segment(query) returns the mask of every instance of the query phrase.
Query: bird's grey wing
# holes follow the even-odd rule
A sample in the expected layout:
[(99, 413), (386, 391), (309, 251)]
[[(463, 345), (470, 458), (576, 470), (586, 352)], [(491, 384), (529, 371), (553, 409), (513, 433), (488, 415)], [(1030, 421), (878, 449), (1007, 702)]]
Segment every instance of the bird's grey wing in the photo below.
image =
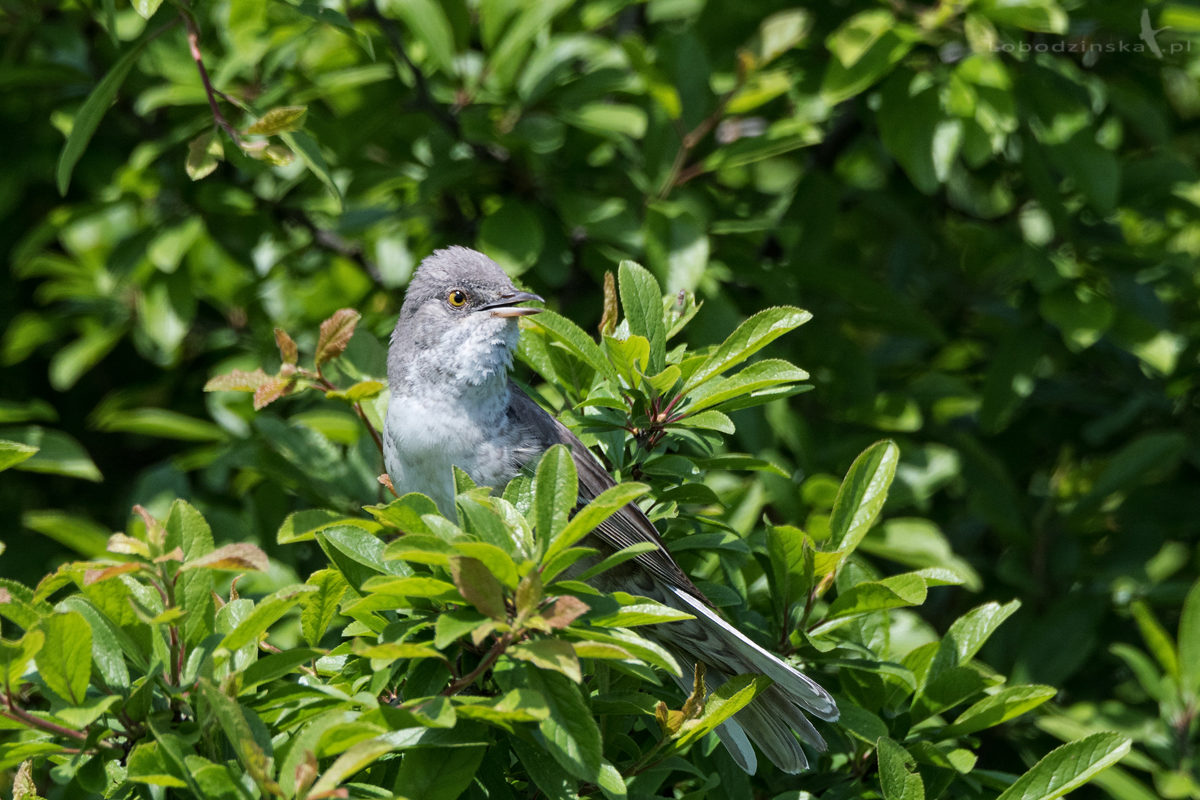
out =
[[(565, 444), (570, 449), (579, 479), (580, 505), (592, 499), (616, 483), (599, 461), (573, 433), (539, 406), (515, 384), (510, 384), (510, 402), (508, 413), (512, 421), (528, 431), (539, 440), (538, 454), (554, 444)], [(654, 526), (642, 510), (633, 504), (627, 504), (595, 529), (594, 534), (615, 551), (642, 542), (652, 542), (657, 548), (635, 556), (634, 561), (663, 583), (681, 589), (706, 603), (709, 602), (673, 559)]]

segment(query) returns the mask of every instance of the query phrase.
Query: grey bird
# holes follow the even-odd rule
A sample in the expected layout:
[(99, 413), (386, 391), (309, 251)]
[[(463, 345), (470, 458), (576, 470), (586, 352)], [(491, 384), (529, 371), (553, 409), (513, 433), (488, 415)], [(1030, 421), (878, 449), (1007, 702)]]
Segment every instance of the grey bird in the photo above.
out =
[[(461, 468), (479, 485), (501, 488), (522, 470), (533, 466), (541, 453), (557, 443), (569, 447), (579, 478), (579, 503), (585, 503), (615, 483), (598, 460), (579, 439), (508, 379), (519, 332), (517, 318), (542, 310), (517, 304), (542, 298), (517, 289), (501, 268), (487, 256), (461, 246), (434, 252), (422, 262), (411, 280), (388, 351), (390, 399), (384, 434), (385, 465), (397, 493), (426, 493), (451, 519), (455, 515), (453, 466)], [(638, 507), (630, 503), (600, 526), (583, 543), (607, 554), (637, 543), (650, 542), (657, 547), (591, 580), (597, 588), (645, 596), (692, 614), (696, 619), (650, 626), (644, 630), (675, 654), (685, 673), (675, 680), (687, 692), (696, 662), (704, 663), (710, 689), (738, 674), (765, 674), (774, 683), (716, 731), (740, 768), (752, 774), (758, 766), (752, 740), (779, 769), (793, 774), (806, 768), (808, 761), (794, 733), (819, 751), (826, 745), (804, 712), (830, 722), (839, 718), (835, 701), (821, 686), (757, 644), (720, 617), (668, 552), (652, 523)]]

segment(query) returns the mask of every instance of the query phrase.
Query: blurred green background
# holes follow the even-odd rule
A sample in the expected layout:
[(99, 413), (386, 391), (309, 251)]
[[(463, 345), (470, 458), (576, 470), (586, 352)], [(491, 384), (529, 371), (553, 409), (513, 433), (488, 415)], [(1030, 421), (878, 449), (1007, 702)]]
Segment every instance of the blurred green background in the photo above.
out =
[[(271, 329), (283, 326), (311, 351), (318, 322), (343, 306), (364, 313), (356, 357), (375, 364), (393, 323), (412, 267), (437, 246), (476, 246), (588, 330), (600, 322), (602, 275), (626, 257), (647, 265), (668, 291), (694, 290), (704, 307), (688, 332), (697, 345), (719, 340), (743, 317), (769, 304), (799, 304), (815, 319), (770, 349), (812, 372), (815, 391), (739, 415), (735, 449), (771, 458), (793, 475), (749, 480), (735, 492), (736, 518), (803, 524), (856, 454), (877, 438), (894, 437), (903, 455), (882, 528), (864, 546), (902, 561), (951, 548), (978, 579), (968, 590), (937, 593), (923, 615), (936, 629), (986, 599), (1024, 603), (984, 652), (989, 663), (1016, 679), (1058, 685), (1063, 716), (1022, 729), (1013, 746), (1040, 755), (1049, 741), (1098, 726), (1134, 735), (1140, 785), (1164, 797), (1196, 796), (1197, 702), (1164, 686), (1183, 594), (1200, 573), (1197, 370), (1200, 228), (1200, 5), (1083, 0), (782, 4), (707, 0), (260, 2), (197, 3), (187, 15), (169, 2), (43, 2), (0, 7), (0, 255), (6, 268), (0, 303), (0, 438), (43, 448), (0, 479), (5, 544), (0, 574), (31, 583), (73, 553), (101, 552), (108, 532), (126, 528), (134, 502), (162, 515), (175, 496), (201, 507), (220, 541), (258, 541), (283, 569), (306, 575), (320, 554), (273, 544), (278, 523), (316, 491), (288, 445), (268, 435), (281, 416), (251, 413), (249, 396), (201, 391), (211, 375), (278, 360)], [(338, 445), (369, 462), (373, 451), (347, 407), (307, 401), (287, 408), (288, 424), (308, 428), (331, 461), (320, 492), (352, 506), (377, 490), (334, 463)], [(188, 45), (189, 27), (213, 83), (209, 98)], [(112, 83), (111, 98), (84, 102), (103, 79)], [(215, 125), (211, 99), (237, 138)]]

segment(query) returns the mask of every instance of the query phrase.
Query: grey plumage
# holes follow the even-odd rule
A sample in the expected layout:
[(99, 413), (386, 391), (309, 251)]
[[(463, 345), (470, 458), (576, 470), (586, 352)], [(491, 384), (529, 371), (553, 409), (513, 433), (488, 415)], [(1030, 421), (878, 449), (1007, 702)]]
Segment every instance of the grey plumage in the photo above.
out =
[[(419, 491), (432, 497), (445, 514), (454, 515), (452, 465), (464, 469), (477, 483), (500, 488), (554, 443), (569, 447), (579, 476), (580, 502), (585, 503), (613, 484), (611, 477), (579, 439), (513, 384), (507, 376), (518, 334), (516, 318), (539, 310), (514, 305), (538, 297), (517, 290), (499, 266), (483, 254), (461, 247), (452, 247), (425, 258), (411, 281), (389, 348), (388, 368), (391, 396), (384, 437), (386, 467), (398, 492)], [(837, 705), (824, 689), (776, 656), (764, 650), (720, 617), (669, 554), (650, 520), (632, 503), (600, 525), (584, 544), (609, 552), (640, 542), (653, 542), (657, 547), (592, 580), (599, 589), (643, 595), (693, 614), (694, 620), (652, 626), (645, 631), (670, 649), (689, 673), (697, 661), (705, 663), (711, 689), (735, 674), (756, 673), (769, 676), (775, 683), (717, 731), (740, 767), (754, 773), (757, 761), (748, 737), (782, 770), (794, 773), (807, 767), (807, 758), (792, 732), (820, 751), (826, 744), (803, 712), (830, 721), (838, 719)], [(690, 689), (687, 673), (679, 681), (684, 690)]]

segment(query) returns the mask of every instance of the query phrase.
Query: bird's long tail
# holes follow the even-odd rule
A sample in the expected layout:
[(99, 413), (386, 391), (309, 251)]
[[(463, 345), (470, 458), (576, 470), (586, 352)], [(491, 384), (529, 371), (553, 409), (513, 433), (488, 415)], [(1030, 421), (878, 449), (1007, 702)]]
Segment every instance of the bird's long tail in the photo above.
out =
[[(706, 665), (711, 687), (716, 688), (728, 678), (738, 674), (765, 674), (774, 683), (717, 730), (718, 735), (741, 768), (750, 773), (756, 770), (756, 758), (746, 739), (753, 741), (774, 764), (784, 772), (795, 773), (807, 768), (807, 757), (793, 733), (819, 751), (825, 750), (825, 742), (805, 715), (810, 714), (826, 721), (836, 721), (839, 715), (836, 703), (826, 690), (775, 655), (762, 648), (724, 620), (699, 599), (673, 587), (674, 600), (696, 617), (696, 623), (686, 623), (691, 634), (697, 626), (704, 633), (699, 638), (681, 637), (671, 642), (693, 669), (697, 660)], [(688, 690), (686, 674), (680, 683)]]

